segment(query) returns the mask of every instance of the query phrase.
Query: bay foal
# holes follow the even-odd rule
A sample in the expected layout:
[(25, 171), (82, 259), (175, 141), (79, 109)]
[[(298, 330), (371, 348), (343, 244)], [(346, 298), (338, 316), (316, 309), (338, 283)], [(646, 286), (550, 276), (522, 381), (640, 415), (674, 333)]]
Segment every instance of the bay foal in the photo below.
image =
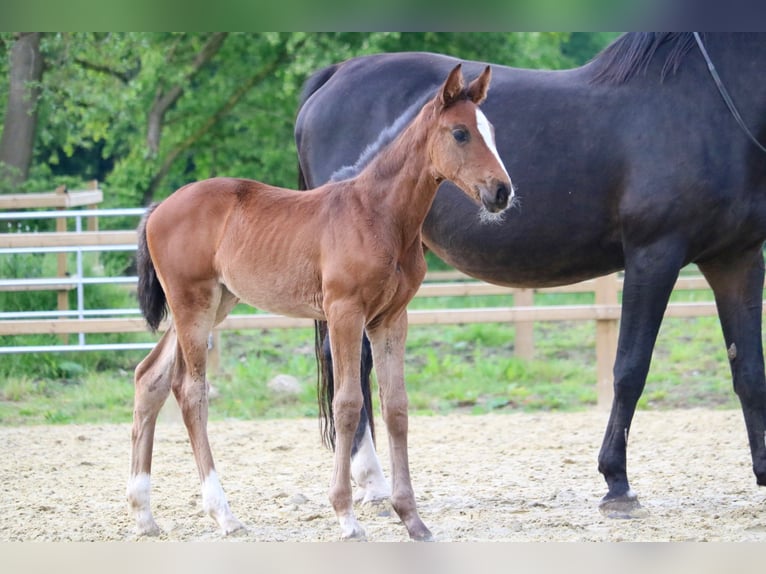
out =
[(365, 538), (351, 506), (350, 453), (362, 402), (359, 378), (362, 334), (366, 330), (372, 345), (383, 415), (389, 435), (393, 481), (391, 503), (413, 539), (426, 540), (432, 536), (418, 515), (410, 479), (407, 448), (407, 400), (404, 382), (404, 356), (407, 327), (406, 307), (422, 282), (426, 269), (421, 242), (421, 226), (442, 180), (451, 180), (491, 213), (504, 210), (514, 189), (496, 150), (491, 127), (478, 106), (486, 97), (491, 75), (489, 66), (466, 89), (459, 64), (403, 133), (380, 153), (357, 177), (302, 192), (277, 188), (251, 180), (218, 178), (188, 184), (149, 210), (139, 229), (139, 303), (150, 328), (157, 330), (169, 307), (173, 321), (158, 343), (136, 369), (131, 468), (126, 495), (140, 534), (153, 535), (160, 532), (150, 510), (150, 473), (155, 423), (161, 407), (172, 390), (180, 406), (189, 435), (202, 487), (202, 505), (226, 535), (244, 527), (231, 511), (215, 471), (207, 433), (208, 406), (206, 372), (208, 334), (240, 300), (273, 313), (328, 321), (336, 389), (333, 406), (337, 440), (329, 498), (340, 522), (342, 538)]

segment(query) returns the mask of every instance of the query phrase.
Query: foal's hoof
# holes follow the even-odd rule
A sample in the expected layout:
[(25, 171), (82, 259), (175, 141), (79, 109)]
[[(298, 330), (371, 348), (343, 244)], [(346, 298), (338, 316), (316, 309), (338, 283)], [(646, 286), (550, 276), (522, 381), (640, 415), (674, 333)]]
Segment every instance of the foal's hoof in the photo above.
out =
[(347, 532), (343, 532), (341, 536), (341, 541), (352, 542), (367, 542), (366, 532), (360, 527)]
[(601, 514), (608, 518), (619, 519), (634, 519), (647, 517), (648, 513), (641, 505), (638, 500), (637, 496), (634, 492), (630, 491), (623, 495), (609, 498), (608, 495), (600, 502), (599, 507)]
[(138, 536), (155, 537), (160, 535), (162, 531), (161, 530), (153, 518), (150, 516), (148, 517), (142, 517), (137, 520), (136, 527), (136, 535)]
[(137, 536), (142, 537), (142, 536), (149, 537), (156, 537), (160, 535), (161, 531), (159, 527), (155, 523), (151, 525), (138, 527), (136, 531)]
[(428, 529), (429, 528), (424, 527), (423, 529), (415, 532), (410, 532), (410, 537), (413, 541), (420, 542), (432, 542), (435, 540), (432, 534)]
[(245, 526), (235, 517), (231, 516), (220, 521), (219, 524), (220, 529), (223, 536), (229, 537), (246, 534), (247, 530)]

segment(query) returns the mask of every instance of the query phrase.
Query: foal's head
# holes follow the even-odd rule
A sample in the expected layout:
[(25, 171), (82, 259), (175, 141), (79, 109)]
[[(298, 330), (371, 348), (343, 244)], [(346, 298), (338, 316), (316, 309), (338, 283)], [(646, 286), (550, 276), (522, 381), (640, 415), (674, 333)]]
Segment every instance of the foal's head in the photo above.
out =
[(429, 140), (429, 152), (435, 177), (452, 181), (484, 206), (489, 212), (496, 213), (504, 210), (513, 199), (514, 191), (510, 178), (496, 149), (493, 127), (478, 106), (485, 100), (491, 77), (491, 71), (489, 65), (466, 89), (459, 63), (452, 71), (432, 102), (434, 110), (436, 124)]

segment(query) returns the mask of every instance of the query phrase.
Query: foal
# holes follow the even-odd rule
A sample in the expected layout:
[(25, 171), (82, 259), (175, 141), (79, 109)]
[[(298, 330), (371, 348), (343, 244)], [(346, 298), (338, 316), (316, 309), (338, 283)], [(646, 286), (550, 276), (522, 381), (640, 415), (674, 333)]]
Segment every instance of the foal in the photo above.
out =
[(477, 106), (485, 99), (491, 76), (489, 67), (466, 88), (459, 64), (404, 132), (371, 162), (357, 177), (302, 192), (277, 188), (251, 180), (218, 178), (188, 184), (149, 210), (139, 229), (139, 303), (150, 328), (157, 330), (169, 307), (173, 321), (156, 346), (136, 368), (131, 467), (126, 495), (140, 534), (153, 535), (160, 532), (150, 510), (150, 472), (155, 424), (160, 409), (172, 389), (180, 406), (189, 435), (202, 487), (202, 505), (226, 535), (244, 527), (230, 510), (216, 473), (207, 434), (208, 410), (206, 368), (208, 334), (240, 300), (273, 313), (327, 321), (334, 360), (333, 369), (337, 387), (333, 403), (337, 440), (329, 498), (339, 520), (342, 538), (365, 538), (351, 506), (350, 454), (363, 400), (359, 385), (362, 332), (366, 330), (371, 341), (383, 413), (389, 435), (393, 484), (391, 503), (414, 540), (430, 540), (431, 534), (419, 517), (410, 478), (407, 448), (407, 400), (404, 382), (404, 356), (407, 327), (406, 307), (420, 285), (426, 270), (421, 243), (421, 226), (441, 181), (451, 180), (492, 213), (504, 210), (513, 194), (512, 184), (495, 148), (491, 126)]

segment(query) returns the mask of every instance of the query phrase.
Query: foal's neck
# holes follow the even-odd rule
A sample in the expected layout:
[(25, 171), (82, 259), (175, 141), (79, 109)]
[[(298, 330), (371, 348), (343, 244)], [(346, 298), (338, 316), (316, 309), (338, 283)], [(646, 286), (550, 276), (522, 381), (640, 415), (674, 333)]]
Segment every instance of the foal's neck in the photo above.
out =
[(412, 237), (420, 235), (420, 230), (433, 201), (439, 184), (432, 169), (432, 162), (429, 156), (428, 143), (432, 121), (428, 119), (428, 110), (423, 110), (407, 127), (399, 136), (383, 149), (379, 153), (357, 177), (357, 181), (363, 194), (376, 204), (375, 211), (380, 212), (381, 208), (388, 210), (386, 214), (391, 216), (393, 225), (397, 226), (404, 235)]

